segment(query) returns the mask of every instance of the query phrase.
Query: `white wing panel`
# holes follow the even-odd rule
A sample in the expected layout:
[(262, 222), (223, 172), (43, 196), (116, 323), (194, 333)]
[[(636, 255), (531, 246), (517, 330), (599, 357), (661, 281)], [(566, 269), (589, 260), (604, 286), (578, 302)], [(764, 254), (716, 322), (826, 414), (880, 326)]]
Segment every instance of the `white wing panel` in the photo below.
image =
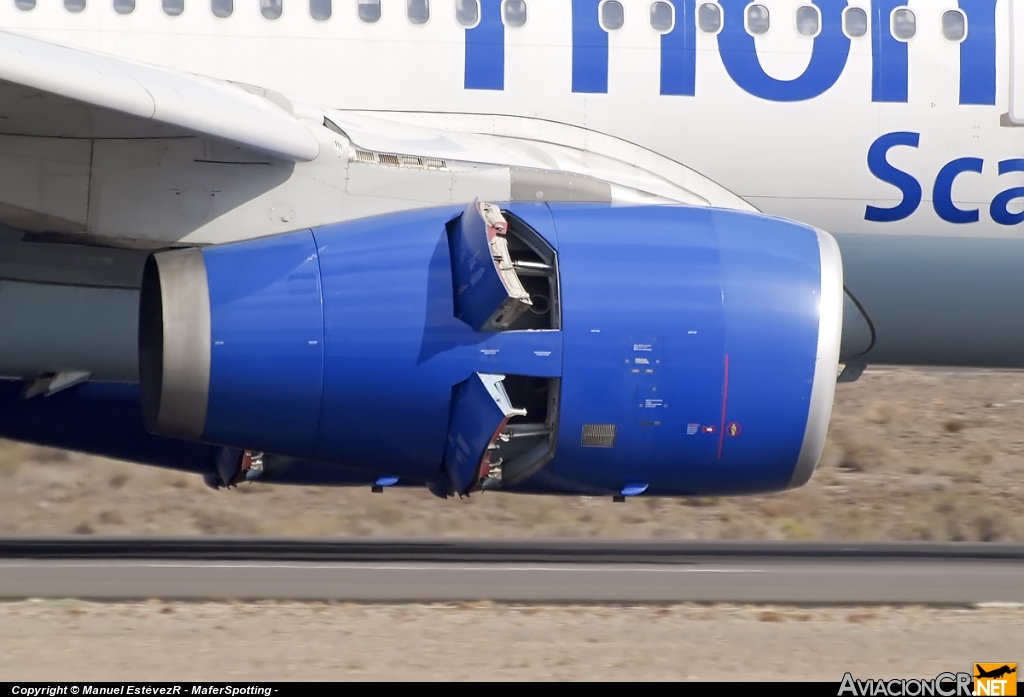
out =
[[(18, 135), (90, 137), (157, 137), (170, 135), (166, 126), (192, 133), (214, 137), (285, 160), (310, 162), (317, 156), (320, 146), (308, 127), (286, 110), (290, 104), (285, 100), (272, 101), (236, 85), (94, 53), (0, 31), (0, 115), (7, 115), (0, 127), (4, 133)], [(98, 120), (82, 112), (82, 105), (114, 113)], [(53, 111), (67, 109), (81, 114), (71, 122)], [(125, 122), (122, 115), (151, 124), (150, 130)], [(58, 98), (41, 99), (18, 86)]]
[[(734, 193), (689, 167), (630, 142), (575, 126), (532, 118), (465, 114), (410, 112), (369, 112), (330, 110), (327, 115), (357, 146), (377, 151), (415, 154), (429, 157), (578, 174), (650, 194), (672, 201), (752, 211), (757, 209)], [(653, 203), (639, 197), (635, 203)]]

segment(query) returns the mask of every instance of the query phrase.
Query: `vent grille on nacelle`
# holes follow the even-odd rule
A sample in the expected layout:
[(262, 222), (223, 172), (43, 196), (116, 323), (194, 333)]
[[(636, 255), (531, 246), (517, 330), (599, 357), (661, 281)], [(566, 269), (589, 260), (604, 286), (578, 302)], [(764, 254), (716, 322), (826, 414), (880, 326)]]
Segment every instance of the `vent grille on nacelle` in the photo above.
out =
[(372, 153), (364, 150), (354, 149), (352, 159), (355, 161), (369, 163), (376, 163), (376, 156)]
[(615, 445), (617, 427), (613, 424), (585, 424), (583, 427), (582, 440), (582, 447), (588, 447), (611, 448)]
[(351, 161), (364, 163), (375, 164), (407, 168), (439, 170), (448, 169), (447, 161), (439, 158), (423, 157), (385, 153), (377, 153), (357, 148), (352, 151)]

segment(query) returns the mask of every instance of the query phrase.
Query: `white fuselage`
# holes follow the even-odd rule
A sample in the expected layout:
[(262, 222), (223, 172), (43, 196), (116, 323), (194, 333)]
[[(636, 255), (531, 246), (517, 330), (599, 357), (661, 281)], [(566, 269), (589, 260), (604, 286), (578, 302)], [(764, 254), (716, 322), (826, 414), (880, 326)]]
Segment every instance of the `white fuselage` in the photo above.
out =
[[(625, 139), (670, 157), (717, 181), (763, 211), (813, 224), (829, 231), (993, 237), (1016, 237), (1016, 222), (994, 220), (990, 205), (1000, 192), (1024, 185), (1024, 171), (999, 174), (1000, 162), (1024, 157), (1024, 131), (1011, 123), (1024, 102), (1024, 89), (1013, 90), (1013, 44), (1016, 0), (995, 2), (994, 49), (958, 43), (943, 37), (943, 13), (957, 7), (956, 0), (908, 0), (916, 19), (916, 35), (906, 42), (905, 101), (877, 101), (872, 74), (886, 60), (889, 80), (901, 80), (890, 55), (873, 55), (872, 46), (892, 46), (889, 30), (848, 40), (848, 56), (832, 86), (816, 90), (807, 74), (814, 49), (824, 54), (846, 46), (800, 35), (793, 17), (805, 0), (764, 0), (774, 22), (767, 33), (752, 39), (763, 75), (754, 77), (774, 90), (767, 98), (750, 93), (751, 82), (729, 73), (718, 35), (695, 29), (693, 94), (665, 94), (664, 62), (663, 38), (649, 23), (650, 0), (622, 0), (626, 17), (621, 29), (606, 32), (607, 64), (596, 66), (598, 87), (594, 89), (593, 58), (574, 36), (574, 22), (592, 22), (598, 1), (530, 0), (528, 20), (521, 28), (504, 27), (500, 89), (467, 89), (467, 30), (456, 22), (453, 0), (431, 0), (431, 21), (416, 26), (407, 19), (405, 1), (384, 0), (381, 20), (368, 25), (357, 18), (356, 0), (336, 0), (330, 21), (312, 20), (306, 0), (284, 0), (280, 19), (263, 19), (256, 2), (237, 0), (233, 15), (219, 20), (211, 13), (208, 0), (187, 0), (181, 16), (165, 16), (159, 0), (140, 0), (133, 14), (116, 14), (110, 0), (89, 0), (84, 12), (69, 13), (59, 0), (40, 0), (35, 10), (21, 12), (11, 0), (0, 3), (0, 28), (189, 72), (261, 86), (333, 109), (521, 115), (577, 125)], [(871, 172), (867, 153), (879, 137), (899, 131), (918, 135), (918, 146), (898, 145), (887, 152), (888, 163), (920, 183), (921, 203), (910, 201), (900, 219), (878, 222), (866, 219), (867, 207), (894, 208), (907, 194)], [(949, 199), (961, 213), (938, 210), (933, 201), (936, 178), (946, 164), (961, 158), (979, 158), (981, 166), (952, 173)], [(989, 65), (995, 72), (993, 104), (963, 104), (963, 84), (990, 82)], [(851, 0), (850, 7), (864, 7), (869, 20), (888, 13), (892, 1)], [(985, 19), (968, 17), (967, 41), (982, 41)], [(676, 30), (686, 21), (693, 23), (693, 3), (676, 2)], [(787, 87), (802, 83), (817, 95), (784, 102)], [(962, 57), (969, 48), (978, 75), (961, 74)], [(818, 2), (826, 23), (837, 3)], [(1021, 198), (1003, 207), (1011, 215), (1021, 211)], [(578, 71), (591, 72), (574, 86), (574, 50)], [(725, 2), (725, 21), (728, 29), (734, 6)], [(744, 72), (756, 69), (749, 56), (741, 60)], [(484, 0), (485, 14), (498, 4)]]

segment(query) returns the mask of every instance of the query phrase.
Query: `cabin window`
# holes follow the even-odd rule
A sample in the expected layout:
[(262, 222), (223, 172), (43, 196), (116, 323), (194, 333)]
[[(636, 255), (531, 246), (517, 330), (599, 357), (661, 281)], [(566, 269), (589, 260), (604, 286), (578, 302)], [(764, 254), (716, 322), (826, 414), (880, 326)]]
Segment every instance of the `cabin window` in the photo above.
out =
[(64, 7), (68, 12), (77, 13), (82, 12), (86, 7), (86, 0), (64, 0)]
[(15, 7), (21, 11), (29, 11), (35, 8), (36, 4), (36, 0), (14, 0)]
[(506, 26), (516, 28), (524, 26), (527, 20), (527, 6), (525, 0), (504, 0), (502, 7), (502, 15), (503, 21)]
[(360, 20), (365, 23), (375, 23), (381, 19), (381, 5), (380, 0), (357, 0), (357, 15)]
[(861, 8), (852, 7), (844, 10), (843, 17), (843, 29), (847, 37), (852, 38), (859, 38), (864, 37), (867, 33), (867, 14), (865, 10)]
[(276, 20), (281, 17), (283, 9), (283, 0), (259, 0), (259, 10), (262, 17), (269, 20)]
[(225, 18), (230, 17), (233, 13), (233, 0), (211, 0), (211, 10), (214, 16), (218, 18)]
[(327, 21), (333, 16), (333, 0), (309, 0), (309, 11), (311, 18), (317, 21)]
[(763, 35), (767, 33), (770, 27), (770, 16), (768, 8), (763, 5), (755, 4), (748, 7), (746, 13), (746, 27), (749, 34), (756, 35)]
[(459, 25), (468, 28), (475, 27), (479, 22), (480, 13), (479, 0), (456, 0), (455, 4), (456, 20)]
[(407, 0), (407, 15), (410, 22), (416, 25), (424, 25), (429, 21), (430, 13), (429, 0)]
[(894, 37), (899, 40), (906, 41), (912, 39), (916, 34), (916, 15), (908, 8), (899, 8), (892, 13), (891, 32)]
[(944, 38), (950, 41), (957, 42), (963, 41), (966, 36), (967, 25), (966, 24), (966, 16), (960, 11), (956, 10), (952, 10), (944, 13), (942, 17), (942, 30)]
[(655, 2), (650, 7), (650, 24), (653, 29), (660, 33), (670, 33), (674, 27), (674, 10), (673, 6), (666, 2)]
[(796, 12), (796, 17), (797, 31), (801, 36), (810, 37), (814, 37), (818, 35), (820, 31), (820, 15), (818, 9), (813, 6), (800, 6)]
[(622, 5), (616, 0), (607, 0), (601, 3), (599, 10), (600, 24), (605, 31), (614, 31), (620, 29), (624, 23), (624, 10)]
[(162, 0), (162, 9), (165, 15), (172, 16), (180, 16), (184, 11), (184, 0)]
[(718, 33), (722, 27), (722, 10), (719, 5), (711, 3), (703, 3), (698, 9), (697, 18), (699, 27), (703, 32), (710, 33)]
[(133, 13), (136, 7), (136, 3), (135, 0), (113, 0), (113, 7), (116, 13), (123, 15), (127, 15)]

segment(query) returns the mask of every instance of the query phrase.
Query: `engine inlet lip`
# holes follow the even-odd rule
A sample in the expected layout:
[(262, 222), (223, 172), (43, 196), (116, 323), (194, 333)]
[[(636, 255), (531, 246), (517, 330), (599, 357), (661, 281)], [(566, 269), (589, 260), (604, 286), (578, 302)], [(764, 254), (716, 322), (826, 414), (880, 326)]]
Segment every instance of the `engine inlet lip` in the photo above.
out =
[(147, 259), (140, 296), (139, 317), (139, 378), (144, 424), (154, 434), (193, 440), (199, 440), (204, 432), (209, 392), (211, 357), (211, 321), (209, 292), (204, 257), (199, 249), (183, 249), (154, 254)]

